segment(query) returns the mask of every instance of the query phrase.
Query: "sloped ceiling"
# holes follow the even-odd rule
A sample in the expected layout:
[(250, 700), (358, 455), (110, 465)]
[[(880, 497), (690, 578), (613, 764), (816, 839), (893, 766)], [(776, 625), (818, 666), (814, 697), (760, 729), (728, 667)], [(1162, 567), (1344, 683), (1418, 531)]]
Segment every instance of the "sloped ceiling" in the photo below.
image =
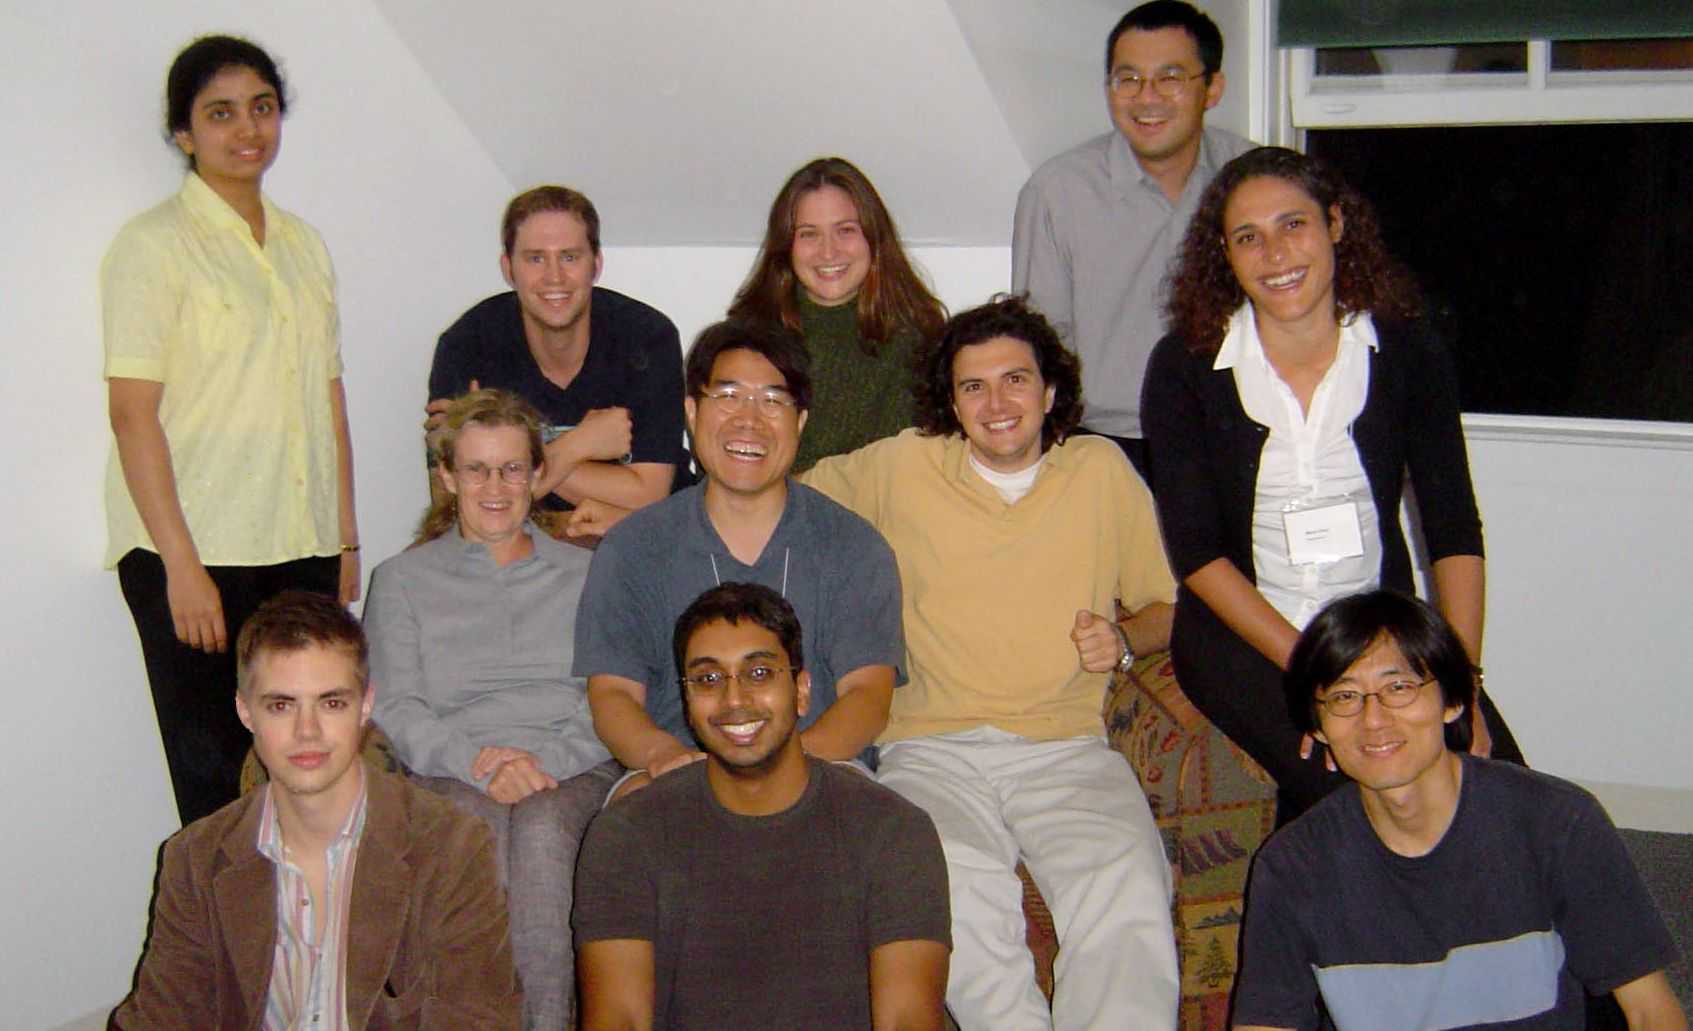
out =
[(1106, 31), (1125, 7), (1100, 0), (1036, 3), (1023, 0), (711, 0), (689, 3), (678, 0), (516, 0), (474, 5), (446, 0), (374, 0), (375, 5), (515, 188), (560, 181), (588, 192), (601, 211), (608, 246), (755, 245), (774, 193), (792, 169), (814, 156), (840, 153), (864, 167), (890, 205), (908, 243), (999, 246), (1008, 242), (1015, 193), (1035, 163), (1108, 126), (1099, 87), (1099, 54)]

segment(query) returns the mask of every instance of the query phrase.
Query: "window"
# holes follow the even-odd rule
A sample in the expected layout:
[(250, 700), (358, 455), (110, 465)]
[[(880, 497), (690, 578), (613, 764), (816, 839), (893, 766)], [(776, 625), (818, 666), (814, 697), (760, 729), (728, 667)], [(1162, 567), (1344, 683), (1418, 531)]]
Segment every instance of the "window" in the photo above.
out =
[[(1518, 25), (1485, 23), (1512, 3), (1454, 6), (1404, 0), (1400, 24), (1365, 23), (1358, 4), (1343, 18), (1332, 0), (1282, 0), (1280, 25), (1287, 95), (1296, 144), (1334, 164), (1378, 208), (1389, 249), (1413, 269), (1458, 360), (1463, 408), (1467, 412), (1693, 423), (1693, 246), (1693, 196), (1685, 175), (1693, 159), (1693, 26), (1657, 22), (1652, 37), (1609, 39), (1554, 24), (1540, 37), (1510, 34)], [(1516, 18), (1530, 20), (1559, 5), (1517, 5)], [(1640, 3), (1644, 25), (1665, 8)], [(1451, 27), (1451, 17), (1470, 17), (1474, 24)]]
[(1693, 192), (1687, 188), (1686, 169), (1693, 168), (1693, 123), (1444, 127), (1314, 130), (1307, 133), (1306, 149), (1334, 165), (1378, 210), (1389, 250), (1412, 268), (1457, 359), (1463, 409), (1472, 412), (1693, 422)]
[(1294, 125), (1304, 128), (1324, 128), (1432, 124), (1514, 124), (1544, 122), (1667, 120), (1693, 118), (1693, 39), (1550, 41), (1298, 49), (1289, 53), (1290, 96)]

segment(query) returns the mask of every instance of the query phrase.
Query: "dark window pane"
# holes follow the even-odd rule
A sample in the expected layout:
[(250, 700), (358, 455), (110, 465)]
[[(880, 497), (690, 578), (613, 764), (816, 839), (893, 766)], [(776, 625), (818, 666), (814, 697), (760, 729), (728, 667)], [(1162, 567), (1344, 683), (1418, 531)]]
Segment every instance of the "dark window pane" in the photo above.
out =
[(1404, 46), (1369, 48), (1324, 48), (1316, 51), (1315, 71), (1317, 75), (1373, 76), (1387, 74), (1521, 73), (1527, 70), (1527, 47), (1524, 42), (1441, 46)]
[(1552, 42), (1550, 68), (1555, 71), (1633, 70), (1673, 70), (1693, 68), (1693, 39), (1653, 39), (1646, 40), (1567, 41)]
[(1693, 167), (1693, 123), (1333, 130), (1310, 131), (1308, 149), (1339, 167), (1344, 177), (1376, 205), (1390, 251), (1412, 267), (1430, 300), (1431, 313), (1445, 326), (1458, 359), (1464, 408), (1469, 411), (1693, 422), (1693, 192), (1686, 187), (1686, 170)]

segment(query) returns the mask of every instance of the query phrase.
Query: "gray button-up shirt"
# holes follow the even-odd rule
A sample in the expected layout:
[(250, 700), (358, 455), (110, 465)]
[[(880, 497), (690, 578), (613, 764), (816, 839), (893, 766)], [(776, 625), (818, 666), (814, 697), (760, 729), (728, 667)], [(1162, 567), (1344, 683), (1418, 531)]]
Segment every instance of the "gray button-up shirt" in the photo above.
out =
[(1197, 163), (1178, 201), (1172, 205), (1157, 183), (1145, 174), (1121, 134), (1114, 130), (1052, 158), (1035, 171), (1020, 193), (1014, 222), (1012, 289), (1028, 295), (1082, 360), (1086, 427), (1112, 436), (1141, 437), (1139, 402), (1146, 363), (1152, 349), (1164, 333), (1165, 279), (1203, 191), (1223, 164), (1256, 145), (1222, 129), (1205, 129)]
[(375, 695), (374, 718), (409, 769), (421, 775), (453, 777), (472, 784), (471, 767), (482, 746), (518, 747), (534, 754), (545, 772), (561, 782), (610, 758), (594, 731), (583, 678), (570, 674), (579, 601), (593, 552), (552, 539), (530, 525), (534, 553), (502, 567), (496, 563), (485, 545), (467, 542), (456, 530), (384, 561), (373, 574), (363, 620), (371, 647), (371, 678)]

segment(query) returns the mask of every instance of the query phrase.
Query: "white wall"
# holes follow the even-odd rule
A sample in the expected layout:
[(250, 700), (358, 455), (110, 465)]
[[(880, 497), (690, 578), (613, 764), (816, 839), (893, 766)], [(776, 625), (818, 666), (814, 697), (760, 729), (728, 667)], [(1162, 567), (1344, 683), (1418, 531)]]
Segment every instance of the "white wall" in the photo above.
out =
[(371, 558), (394, 551), (423, 499), (416, 426), (432, 338), (469, 297), (497, 286), (495, 221), (511, 189), (364, 4), (303, 0), (245, 11), (237, 22), (226, 3), (162, 0), (144, 5), (10, 4), (0, 8), (0, 37), (10, 41), (0, 79), (0, 182), (7, 183), (6, 232), (0, 247), (0, 333), (14, 359), (0, 397), (21, 437), (0, 456), (0, 471), (16, 499), (0, 519), (11, 545), (0, 638), (11, 667), (0, 778), (6, 786), (0, 812), (8, 844), (0, 853), (0, 990), (6, 1027), (42, 1028), (116, 1000), (125, 991), (142, 939), (158, 844), (176, 823), (134, 633), (113, 574), (101, 570), (105, 522), (100, 491), (107, 446), (95, 271), (105, 246), (125, 219), (174, 191), (182, 173), (158, 131), (164, 70), (175, 50), (195, 32), (230, 29), (250, 34), (283, 55), (298, 88), (279, 163), (267, 184), (276, 199), (321, 228), (339, 267), (364, 540)]
[(1487, 683), (1533, 766), (1582, 782), (1600, 796), (1621, 824), (1693, 833), (1693, 748), (1688, 747), (1686, 644), (1693, 638), (1693, 539), (1693, 425), (1465, 416), (1472, 471), (1485, 525), (1488, 556)]
[[(105, 534), (100, 486), (107, 450), (95, 273), (102, 251), (123, 220), (174, 191), (181, 171), (157, 130), (163, 72), (176, 48), (197, 31), (245, 32), (283, 55), (296, 91), (281, 158), (266, 184), (273, 196), (322, 230), (338, 265), (366, 565), (400, 548), (425, 498), (416, 433), (433, 338), (470, 301), (497, 288), (497, 216), (514, 188), (446, 100), (369, 2), (290, 0), (240, 10), (208, 0), (162, 0), (131, 6), (22, 0), (0, 7), (0, 37), (12, 43), (0, 72), (0, 179), (9, 189), (0, 250), (0, 335), (15, 356), (0, 401), (22, 433), (0, 456), (0, 472), (15, 498), (0, 521), (13, 545), (1, 605), (0, 644), (13, 669), (0, 760), (0, 823), (10, 831), (0, 857), (0, 991), (6, 1027), (46, 1028), (113, 1002), (124, 993), (142, 940), (157, 846), (176, 823), (134, 633), (112, 574), (99, 568)], [(1675, 704), (1686, 678), (1672, 657), (1688, 632), (1683, 585), (1693, 580), (1693, 562), (1677, 533), (1689, 512), (1686, 466), (1644, 466), (1625, 468), (1606, 454), (1522, 453), (1476, 445), (1477, 476), (1487, 513), (1495, 590), (1489, 656), (1495, 687), (1540, 766), (1595, 779), (1671, 790), (1693, 782), (1673, 730), (1686, 722)], [(617, 221), (608, 216), (606, 282), (668, 310), (687, 339), (718, 315), (752, 258), (750, 247), (617, 247)], [(955, 310), (981, 301), (1008, 282), (1006, 239), (980, 246), (916, 248), (940, 295)], [(1563, 573), (1611, 502), (1627, 513), (1625, 542), (1566, 582)], [(1576, 505), (1517, 479), (1530, 462), (1602, 483)], [(1630, 704), (1595, 709), (1588, 655), (1621, 666), (1610, 678)], [(1103, 105), (1094, 93), (1087, 100), (1105, 126)], [(1545, 626), (1523, 613), (1555, 613)]]
[[(161, 0), (141, 7), (110, 6), (98, 13), (42, 2), (0, 8), (0, 37), (13, 41), (0, 76), (0, 124), (6, 126), (0, 180), (8, 184), (7, 232), (0, 245), (0, 331), (14, 355), (14, 371), (0, 383), (0, 401), (23, 431), (19, 445), (4, 449), (0, 470), (19, 500), (0, 520), (14, 544), (4, 592), (4, 649), (13, 670), (0, 772), (8, 847), (0, 851), (0, 991), (7, 1027), (46, 1028), (117, 1000), (125, 991), (142, 941), (158, 846), (176, 821), (134, 632), (112, 573), (101, 569), (105, 523), (100, 487), (108, 445), (100, 361), (96, 271), (104, 248), (124, 220), (175, 191), (181, 168), (160, 135), (162, 76), (176, 48), (199, 31), (247, 33), (282, 56), (295, 93), (281, 156), (265, 185), (274, 198), (322, 231), (338, 267), (366, 566), (400, 548), (425, 499), (416, 428), (435, 334), (474, 299), (499, 288), (497, 221), (513, 189), (382, 19), (367, 4), (298, 0), (232, 15), (225, 3)], [(718, 316), (751, 260), (751, 248), (610, 248), (604, 282), (648, 299), (671, 313), (687, 338)], [(949, 304), (967, 305), (1004, 286), (1009, 263), (1005, 247), (918, 249)]]

